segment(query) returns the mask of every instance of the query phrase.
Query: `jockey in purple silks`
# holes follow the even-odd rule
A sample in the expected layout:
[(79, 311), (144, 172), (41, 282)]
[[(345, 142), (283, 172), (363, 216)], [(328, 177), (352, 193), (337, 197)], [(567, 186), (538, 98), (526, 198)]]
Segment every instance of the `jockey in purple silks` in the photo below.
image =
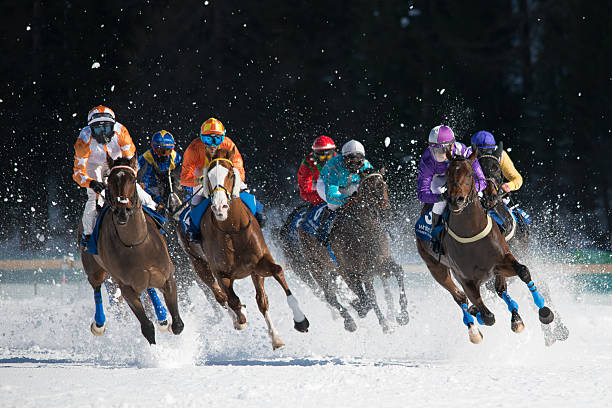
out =
[[(449, 166), (446, 156), (448, 150), (453, 157), (457, 155), (465, 156), (468, 149), (465, 145), (456, 141), (452, 130), (449, 126), (440, 125), (433, 128), (429, 135), (429, 146), (422, 156), (418, 169), (418, 198), (422, 203), (433, 203), (432, 214), (432, 248), (437, 254), (441, 254), (442, 250), (439, 235), (440, 228), (436, 228), (440, 222), (441, 216), (447, 204), (442, 195), (446, 190), (446, 171)], [(477, 159), (472, 163), (476, 188), (479, 192), (485, 189), (486, 181), (479, 163)]]

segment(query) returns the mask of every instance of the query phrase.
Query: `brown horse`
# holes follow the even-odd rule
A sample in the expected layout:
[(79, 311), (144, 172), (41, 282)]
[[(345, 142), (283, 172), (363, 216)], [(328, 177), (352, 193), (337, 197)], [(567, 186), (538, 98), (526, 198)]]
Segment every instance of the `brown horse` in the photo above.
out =
[[(518, 311), (518, 306), (507, 293), (506, 277), (517, 276), (528, 286), (539, 309), (539, 318), (542, 323), (549, 324), (555, 319), (552, 311), (544, 305), (544, 300), (537, 290), (527, 267), (519, 263), (509, 249), (504, 238), (496, 224), (484, 210), (478, 198), (472, 164), (477, 158), (476, 148), (468, 158), (447, 154), (449, 166), (446, 172), (447, 190), (446, 195), (450, 214), (445, 224), (445, 232), (441, 239), (444, 255), (440, 256), (435, 255), (426, 241), (417, 237), (417, 249), (436, 281), (449, 291), (463, 312), (464, 322), (468, 328), (470, 340), (474, 343), (482, 342), (482, 334), (474, 324), (473, 314), (481, 324), (490, 325), (495, 324), (495, 316), (485, 305), (480, 294), (480, 286), (494, 275), (496, 292), (506, 303), (512, 314), (511, 329), (517, 333), (523, 331), (524, 325)], [(450, 268), (463, 289), (464, 293), (456, 287), (450, 275)], [(422, 215), (430, 209), (432, 205), (424, 205)], [(473, 306), (468, 309), (468, 298)]]
[(258, 307), (265, 319), (274, 350), (284, 345), (277, 333), (268, 312), (268, 299), (264, 287), (264, 278), (272, 276), (281, 286), (285, 292), (288, 303), (293, 312), (294, 326), (296, 330), (303, 332), (308, 331), (309, 323), (287, 285), (282, 267), (275, 263), (265, 242), (259, 224), (240, 197), (240, 174), (232, 165), (233, 153), (219, 148), (202, 176), (204, 195), (210, 198), (210, 206), (203, 215), (200, 224), (202, 239), (202, 245), (187, 241), (183, 229), (177, 228), (179, 236), (197, 274), (212, 290), (218, 302), (228, 309), (236, 329), (243, 329), (246, 325), (246, 318), (242, 312), (242, 304), (233, 289), (233, 281), (250, 276), (255, 287)]
[[(507, 195), (501, 187), (504, 181), (504, 179), (499, 159), (503, 150), (503, 145), (501, 142), (492, 154), (481, 155), (478, 159), (487, 183), (486, 187), (483, 191), (481, 202), (485, 210), (494, 210), (499, 214), (505, 213), (505, 205), (503, 198)], [(508, 227), (504, 234), (507, 242), (512, 253), (524, 256), (528, 255), (528, 250), (530, 239), (529, 231), (524, 221), (517, 216), (511, 217), (513, 218), (507, 222)], [(544, 334), (545, 343), (548, 347), (556, 341), (563, 341), (567, 339), (569, 335), (569, 331), (560, 318), (559, 314), (555, 311), (556, 317), (553, 325), (542, 324), (541, 327)], [(551, 305), (551, 299), (550, 292), (545, 282), (540, 282), (539, 289), (547, 304)], [(486, 284), (487, 289), (494, 291), (494, 282), (492, 278)]]
[(361, 179), (357, 194), (336, 216), (330, 234), (330, 244), (338, 265), (333, 262), (327, 249), (301, 228), (298, 233), (303, 264), (308, 266), (313, 279), (317, 282), (330, 306), (338, 310), (344, 321), (346, 331), (354, 331), (357, 327), (349, 312), (338, 300), (336, 294), (335, 277), (338, 273), (358, 298), (352, 305), (363, 319), (370, 309), (374, 309), (384, 333), (391, 331), (391, 327), (377, 304), (374, 286), (374, 277), (381, 277), (389, 303), (393, 311), (393, 300), (385, 279), (393, 276), (397, 279), (400, 291), (399, 298), (401, 313), (395, 318), (400, 325), (406, 325), (409, 320), (402, 268), (393, 259), (390, 253), (390, 246), (387, 232), (384, 226), (390, 208), (387, 185), (383, 178), (385, 172), (384, 168), (379, 171), (368, 171), (360, 174)]
[[(93, 289), (96, 303), (96, 317), (90, 328), (94, 335), (102, 335), (105, 329), (105, 320), (100, 289), (108, 273), (118, 285), (124, 298), (140, 322), (142, 333), (151, 345), (155, 343), (155, 332), (153, 323), (148, 319), (140, 299), (140, 294), (147, 289), (156, 308), (158, 319), (166, 314), (153, 288), (159, 288), (163, 294), (172, 318), (171, 332), (178, 335), (182, 332), (184, 325), (178, 311), (175, 280), (173, 276), (174, 267), (168, 253), (166, 243), (153, 219), (144, 213), (136, 188), (136, 157), (131, 159), (121, 158), (114, 161), (108, 157), (109, 172), (108, 177), (107, 201), (111, 206), (100, 222), (98, 241), (98, 255), (93, 255), (81, 247), (81, 256), (84, 270)], [(160, 328), (164, 329), (168, 327), (167, 321), (160, 320)]]

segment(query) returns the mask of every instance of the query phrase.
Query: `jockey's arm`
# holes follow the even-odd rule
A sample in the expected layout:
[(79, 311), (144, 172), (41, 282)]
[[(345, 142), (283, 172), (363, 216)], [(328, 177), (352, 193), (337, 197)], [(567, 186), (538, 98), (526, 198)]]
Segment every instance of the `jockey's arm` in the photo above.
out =
[(232, 162), (234, 167), (238, 169), (243, 183), (245, 182), (245, 175), (244, 164), (243, 159), (236, 145), (230, 138), (226, 137), (222, 144), (218, 147), (221, 149), (222, 148), (232, 152), (234, 154)]
[(298, 183), (300, 195), (303, 199), (312, 203), (320, 203), (321, 199), (318, 194), (315, 188), (316, 181), (317, 177), (313, 170), (308, 165), (305, 160), (303, 160), (298, 171)]
[(511, 191), (515, 191), (519, 189), (522, 185), (523, 179), (519, 172), (516, 169), (512, 161), (506, 151), (503, 151), (501, 156), (500, 163), (501, 168), (503, 176), (508, 180), (507, 184), (509, 185)]
[(91, 133), (84, 128), (81, 132), (74, 146), (75, 154), (73, 168), (73, 179), (82, 187), (88, 188), (90, 182), (94, 179), (87, 174), (87, 162), (91, 152), (89, 145)]
[(196, 140), (190, 144), (184, 154), (183, 163), (181, 170), (181, 175), (180, 179), (183, 186), (191, 188), (198, 186), (198, 181), (201, 174), (201, 169), (205, 163), (205, 153), (198, 151), (197, 140)]
[(339, 191), (340, 187), (340, 176), (337, 169), (331, 167), (326, 165), (322, 170), (320, 177), (322, 177), (323, 181), (325, 185), (325, 192), (328, 204), (331, 204), (340, 206), (343, 205), (348, 197), (347, 195), (343, 194)]
[(478, 159), (477, 159), (472, 162), (472, 166), (474, 174), (474, 180), (477, 191), (483, 191), (486, 187), (486, 179), (483, 172), (479, 162)]
[(440, 201), (439, 194), (434, 194), (431, 190), (431, 183), (434, 175), (434, 171), (426, 162), (423, 156), (420, 163), (418, 168), (417, 191), (418, 198), (420, 202), (427, 203), (435, 203)]
[(120, 147), (121, 151), (122, 157), (129, 158), (133, 157), (136, 153), (136, 149), (131, 137), (126, 127), (121, 124), (121, 129), (118, 136), (118, 143)]

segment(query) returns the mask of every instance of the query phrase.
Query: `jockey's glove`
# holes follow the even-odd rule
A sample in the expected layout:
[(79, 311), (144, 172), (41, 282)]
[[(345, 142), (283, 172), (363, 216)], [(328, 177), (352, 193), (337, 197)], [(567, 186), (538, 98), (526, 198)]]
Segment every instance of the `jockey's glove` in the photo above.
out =
[(97, 194), (100, 194), (105, 189), (105, 185), (102, 183), (96, 180), (91, 180), (89, 186), (89, 188), (93, 189)]

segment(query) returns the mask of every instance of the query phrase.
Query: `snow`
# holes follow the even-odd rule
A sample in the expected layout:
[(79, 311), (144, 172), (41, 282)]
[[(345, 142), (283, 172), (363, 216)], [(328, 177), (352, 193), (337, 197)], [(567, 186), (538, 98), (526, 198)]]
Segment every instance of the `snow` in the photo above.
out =
[[(108, 323), (106, 334), (94, 338), (88, 330), (94, 311), (92, 292), (83, 275), (68, 284), (38, 285), (34, 296), (33, 283), (0, 283), (0, 386), (3, 407), (45, 407), (102, 406), (141, 407), (165, 405), (188, 407), (237, 404), (241, 407), (280, 406), (314, 407), (327, 406), (367, 407), (420, 406), (458, 406), (469, 404), (484, 406), (609, 406), (612, 402), (611, 374), (612, 296), (582, 289), (571, 276), (542, 265), (532, 267), (535, 276), (544, 276), (553, 296), (553, 309), (571, 331), (569, 339), (546, 348), (529, 292), (520, 281), (510, 282), (509, 291), (518, 304), (527, 329), (519, 335), (510, 331), (510, 316), (502, 300), (487, 293), (484, 300), (498, 318), (494, 327), (479, 327), (485, 338), (480, 345), (470, 344), (460, 311), (448, 293), (435, 283), (424, 267), (416, 272), (405, 272), (411, 322), (406, 327), (395, 324), (393, 333), (384, 335), (372, 311), (364, 320), (350, 309), (359, 329), (354, 333), (346, 332), (338, 318), (287, 270), (288, 282), (312, 326), (307, 334), (295, 332), (285, 296), (276, 282), (267, 278), (266, 290), (270, 300), (270, 313), (285, 347), (273, 352), (264, 321), (257, 308), (250, 278), (237, 282), (236, 291), (245, 305), (248, 325), (244, 331), (233, 330), (229, 316), (216, 323), (211, 308), (195, 284), (182, 300), (181, 311), (186, 330), (179, 336), (157, 332), (157, 345), (149, 346), (140, 333), (138, 322), (125, 305), (111, 308), (103, 290)], [(378, 288), (380, 305), (386, 311), (382, 296), (382, 288)], [(349, 294), (343, 294), (341, 301), (346, 304)], [(397, 287), (392, 287), (397, 304)]]

